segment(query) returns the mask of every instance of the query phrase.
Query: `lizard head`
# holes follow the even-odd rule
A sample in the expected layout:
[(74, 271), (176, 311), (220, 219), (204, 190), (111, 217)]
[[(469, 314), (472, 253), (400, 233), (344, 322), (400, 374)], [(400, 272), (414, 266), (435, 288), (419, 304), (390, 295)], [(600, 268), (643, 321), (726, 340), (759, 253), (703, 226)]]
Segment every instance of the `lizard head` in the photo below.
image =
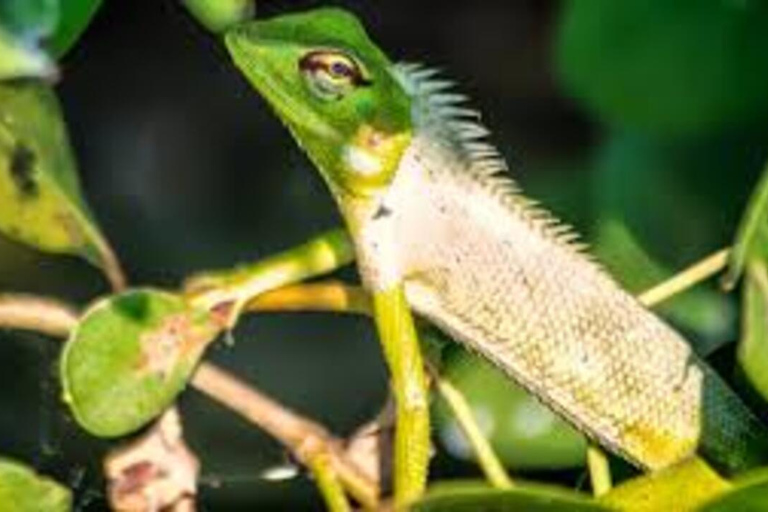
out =
[(271, 105), (322, 173), (334, 192), (365, 196), (382, 189), (391, 181), (401, 157), (410, 140), (411, 126), (410, 98), (391, 73), (392, 66), (389, 60), (369, 38), (356, 17), (342, 10), (325, 8), (299, 14), (286, 15), (263, 21), (252, 21), (234, 28), (226, 34), (226, 45), (236, 65), (252, 84)]

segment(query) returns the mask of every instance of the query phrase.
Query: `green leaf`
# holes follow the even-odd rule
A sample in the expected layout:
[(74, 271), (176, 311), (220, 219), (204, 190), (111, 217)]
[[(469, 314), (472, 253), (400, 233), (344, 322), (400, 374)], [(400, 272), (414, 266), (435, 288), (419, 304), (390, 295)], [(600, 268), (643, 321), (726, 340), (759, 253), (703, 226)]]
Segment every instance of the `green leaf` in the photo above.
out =
[(39, 77), (46, 78), (53, 76), (56, 70), (54, 65), (45, 52), (32, 43), (28, 43), (18, 40), (0, 26), (0, 81), (9, 79)]
[(729, 289), (733, 288), (743, 272), (750, 258), (763, 258), (768, 256), (768, 166), (767, 164), (760, 180), (753, 192), (740, 223), (730, 256), (729, 267), (723, 281), (724, 286)]
[(611, 509), (597, 503), (585, 495), (559, 488), (532, 484), (519, 485), (510, 490), (498, 490), (478, 483), (462, 482), (461, 483), (439, 484), (430, 489), (426, 496), (410, 508), (415, 512), (501, 512), (514, 511), (537, 512), (586, 512), (607, 511)]
[(123, 276), (113, 252), (102, 235), (83, 198), (77, 175), (76, 166), (56, 96), (49, 87), (34, 81), (0, 83), (0, 232), (14, 239), (48, 252), (80, 255), (103, 270), (116, 289), (123, 285)]
[(125, 435), (141, 427), (165, 410), (183, 389), (207, 346), (220, 331), (220, 324), (216, 323), (208, 312), (192, 308), (180, 297), (169, 293), (142, 288), (99, 301), (86, 312), (68, 340), (61, 361), (61, 376), (65, 398), (79, 424), (94, 435), (105, 437)]
[(194, 17), (204, 26), (213, 33), (221, 33), (236, 24), (252, 18), (255, 13), (255, 0), (183, 0), (183, 3)]
[(754, 260), (747, 268), (747, 277), (743, 289), (742, 331), (737, 350), (737, 359), (745, 375), (753, 386), (764, 397), (768, 397), (768, 374), (765, 370), (768, 362), (768, 267), (765, 260)]
[(590, 1), (571, 0), (563, 4), (557, 47), (558, 71), (568, 90), (611, 125), (630, 126), (659, 133), (692, 135), (754, 121), (768, 113), (768, 60), (764, 58), (768, 51), (768, 3), (761, 1), (722, 1), (612, 0)]
[[(0, 4), (0, 25), (20, 39), (28, 41), (36, 41), (50, 36), (59, 20), (59, 6), (60, 0), (3, 0)], [(64, 4), (72, 2), (72, 0), (62, 0)]]
[(606, 505), (623, 511), (640, 512), (654, 512), (664, 510), (680, 512), (691, 511), (708, 500), (725, 492), (730, 488), (730, 484), (722, 478), (701, 459), (696, 458), (665, 470), (633, 479), (613, 489), (597, 500)]
[[(586, 442), (580, 434), (489, 364), (477, 358), (462, 353), (461, 357), (453, 358), (446, 363), (443, 373), (466, 397), (480, 426), (502, 462), (509, 467), (519, 469), (552, 469), (584, 466)], [(437, 401), (435, 408), (435, 421), (439, 434), (448, 450), (454, 455), (460, 457), (472, 457), (471, 453), (457, 424), (443, 401)]]
[(51, 37), (46, 44), (54, 56), (59, 57), (65, 54), (76, 42), (85, 30), (98, 10), (103, 5), (103, 0), (62, 0), (59, 21)]
[(730, 492), (720, 495), (699, 508), (699, 512), (762, 512), (768, 509), (768, 471), (761, 469), (744, 475), (733, 482), (733, 486)]
[(72, 510), (72, 497), (69, 490), (50, 479), (38, 475), (32, 470), (23, 465), (13, 461), (0, 458), (0, 509), (4, 512), (64, 512)]

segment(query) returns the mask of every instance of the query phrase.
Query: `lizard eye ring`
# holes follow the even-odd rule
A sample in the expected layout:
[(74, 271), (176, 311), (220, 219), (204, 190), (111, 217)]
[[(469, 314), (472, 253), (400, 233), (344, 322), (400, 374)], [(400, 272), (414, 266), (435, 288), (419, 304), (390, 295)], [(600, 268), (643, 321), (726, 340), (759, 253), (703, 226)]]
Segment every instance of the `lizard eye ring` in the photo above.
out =
[(326, 100), (339, 100), (357, 88), (371, 84), (370, 80), (366, 78), (361, 66), (350, 56), (340, 51), (326, 50), (308, 52), (299, 62), (299, 68), (311, 92), (320, 98)]

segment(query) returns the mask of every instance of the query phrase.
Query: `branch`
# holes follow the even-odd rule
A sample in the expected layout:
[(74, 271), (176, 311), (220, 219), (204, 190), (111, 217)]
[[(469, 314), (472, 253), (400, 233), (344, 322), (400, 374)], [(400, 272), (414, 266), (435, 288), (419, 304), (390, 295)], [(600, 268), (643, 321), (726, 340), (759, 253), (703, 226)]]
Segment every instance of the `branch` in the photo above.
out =
[[(239, 414), (274, 437), (291, 450), (300, 461), (317, 465), (320, 458), (327, 458), (330, 466), (354, 497), (366, 508), (373, 509), (378, 505), (378, 487), (346, 457), (339, 441), (334, 438), (320, 425), (295, 413), (221, 369), (209, 363), (201, 363), (190, 384), (199, 391)], [(40, 332), (57, 338), (66, 338), (78, 322), (78, 316), (74, 309), (58, 301), (27, 295), (6, 294), (0, 296), (0, 328), (20, 329)]]

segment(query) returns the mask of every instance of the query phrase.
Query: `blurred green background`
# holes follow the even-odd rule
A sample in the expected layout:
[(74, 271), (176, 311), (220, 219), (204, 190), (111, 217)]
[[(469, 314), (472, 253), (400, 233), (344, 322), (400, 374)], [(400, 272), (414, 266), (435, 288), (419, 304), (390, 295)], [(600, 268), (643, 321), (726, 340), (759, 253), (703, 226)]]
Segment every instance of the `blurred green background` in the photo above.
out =
[[(583, 233), (603, 262), (632, 290), (641, 290), (699, 258), (729, 243), (740, 213), (768, 153), (768, 2), (753, 0), (646, 0), (430, 2), (330, 2), (274, 0), (259, 5), (259, 17), (322, 5), (342, 5), (361, 15), (371, 34), (394, 59), (425, 62), (443, 68), (473, 100), (523, 188)], [(135, 283), (174, 287), (191, 272), (253, 260), (300, 242), (340, 221), (323, 183), (274, 116), (231, 65), (223, 47), (173, 0), (107, 0), (81, 40), (61, 63), (60, 93), (89, 202)], [(318, 315), (263, 315), (250, 318), (235, 334), (235, 347), (216, 346), (209, 356), (296, 409), (326, 423), (335, 432), (345, 436), (377, 412), (386, 395), (385, 374), (371, 327), (366, 320)], [(107, 446), (80, 433), (60, 407), (55, 372), (58, 345), (33, 335), (0, 332), (0, 452), (29, 462), (75, 487), (82, 510), (102, 509), (99, 456)], [(285, 461), (284, 451), (267, 437), (191, 390), (181, 398), (189, 440), (203, 460), (202, 510), (311, 510), (321, 503), (305, 478), (279, 483), (262, 481), (260, 473)], [(583, 441), (484, 365), (452, 348), (447, 371), (472, 397), (477, 415), (509, 465), (533, 478), (550, 478), (576, 487), (583, 483)], [(48, 294), (84, 304), (105, 290), (99, 274), (76, 259), (46, 257), (0, 238), (0, 289)], [(661, 310), (706, 354), (736, 338), (736, 303), (705, 287), (679, 297)], [(434, 465), (436, 478), (478, 475), (454, 426), (438, 405), (439, 450)], [(715, 355), (726, 362), (732, 351), (728, 344)]]

